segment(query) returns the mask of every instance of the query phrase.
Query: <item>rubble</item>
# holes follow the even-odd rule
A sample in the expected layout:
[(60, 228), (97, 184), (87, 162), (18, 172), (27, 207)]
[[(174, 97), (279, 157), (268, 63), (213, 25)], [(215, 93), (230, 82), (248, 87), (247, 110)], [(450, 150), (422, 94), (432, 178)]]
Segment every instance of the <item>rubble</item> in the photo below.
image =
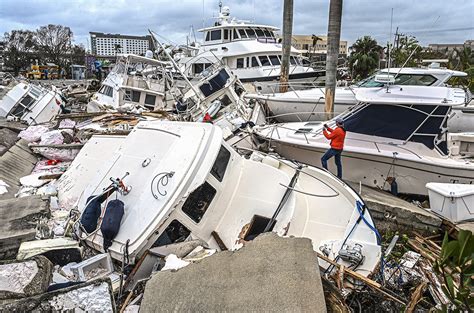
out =
[[(309, 239), (282, 238), (272, 233), (261, 235), (238, 251), (224, 251), (175, 271), (167, 271), (155, 273), (147, 283), (143, 300), (140, 308), (140, 312), (175, 311), (313, 311), (324, 312), (326, 307), (320, 275), (316, 265), (316, 256)], [(254, 292), (258, 289), (258, 295)]]
[(17, 256), (17, 260), (23, 260), (38, 255), (42, 255), (46, 257), (54, 264), (65, 265), (71, 262), (80, 262), (82, 259), (82, 250), (79, 246), (79, 242), (71, 238), (63, 237), (41, 240), (30, 241), (21, 243)]
[(40, 196), (29, 196), (24, 198), (0, 200), (0, 220), (2, 221), (0, 224), (0, 259), (10, 259), (15, 258), (19, 247), (22, 242), (35, 239), (36, 231), (36, 223), (43, 217), (50, 217), (49, 202)]

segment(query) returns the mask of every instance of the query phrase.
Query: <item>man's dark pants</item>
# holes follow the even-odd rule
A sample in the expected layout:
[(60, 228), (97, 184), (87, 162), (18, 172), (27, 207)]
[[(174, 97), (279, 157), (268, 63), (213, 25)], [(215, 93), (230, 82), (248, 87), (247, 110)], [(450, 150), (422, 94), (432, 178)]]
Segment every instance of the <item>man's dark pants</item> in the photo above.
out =
[(323, 156), (321, 159), (322, 166), (327, 170), (328, 169), (327, 165), (327, 161), (331, 158), (334, 157), (335, 159), (335, 163), (337, 167), (337, 177), (342, 180), (342, 169), (341, 156), (342, 150), (338, 150), (336, 149), (330, 148)]

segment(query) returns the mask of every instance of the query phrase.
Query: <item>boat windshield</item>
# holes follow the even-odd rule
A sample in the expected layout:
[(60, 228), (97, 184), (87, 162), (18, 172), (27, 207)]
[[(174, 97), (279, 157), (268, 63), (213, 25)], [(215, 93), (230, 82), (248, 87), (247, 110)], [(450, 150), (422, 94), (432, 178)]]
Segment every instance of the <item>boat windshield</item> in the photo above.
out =
[(447, 154), (447, 149), (446, 142), (444, 137), (446, 120), (450, 107), (446, 105), (413, 105), (391, 104), (369, 104), (365, 103), (347, 114), (344, 118), (344, 126), (347, 131), (367, 135), (421, 143), (431, 149), (436, 149), (442, 153)]
[[(395, 79), (394, 85), (409, 85), (426, 86), (430, 86), (434, 84), (437, 79), (433, 76), (428, 74), (398, 74)], [(375, 74), (361, 81), (356, 84), (357, 87), (383, 87), (385, 84), (381, 82), (377, 82), (375, 79), (375, 75), (382, 75), (387, 73), (380, 71)], [(395, 76), (397, 73), (389, 73)]]

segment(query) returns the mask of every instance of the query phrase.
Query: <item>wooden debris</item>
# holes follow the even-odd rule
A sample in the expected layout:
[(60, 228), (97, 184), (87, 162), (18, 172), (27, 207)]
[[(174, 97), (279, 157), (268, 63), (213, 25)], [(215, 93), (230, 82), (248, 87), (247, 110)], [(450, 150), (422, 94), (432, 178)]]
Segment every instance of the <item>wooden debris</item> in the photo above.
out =
[(423, 283), (419, 284), (413, 293), (410, 301), (408, 304), (405, 312), (410, 313), (414, 312), (415, 309), (417, 304), (420, 300), (422, 296), (422, 295), (425, 290), (427, 286), (427, 282), (421, 282)]
[[(376, 282), (358, 273), (346, 268), (341, 268), (343, 269), (345, 274), (362, 282), (373, 289), (374, 289), (382, 294), (388, 298), (400, 304), (405, 306), (406, 305), (404, 301), (397, 296), (393, 295), (390, 291), (386, 290), (383, 286)], [(337, 269), (340, 265), (338, 263), (319, 253), (317, 253), (318, 257), (327, 262), (331, 264), (336, 266)]]

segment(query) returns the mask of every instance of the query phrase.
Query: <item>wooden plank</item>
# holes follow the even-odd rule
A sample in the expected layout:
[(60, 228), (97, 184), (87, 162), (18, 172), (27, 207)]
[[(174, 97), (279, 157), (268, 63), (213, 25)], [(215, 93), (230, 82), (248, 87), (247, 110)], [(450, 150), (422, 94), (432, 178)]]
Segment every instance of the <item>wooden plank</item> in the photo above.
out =
[(44, 145), (38, 144), (31, 144), (28, 146), (32, 149), (37, 148), (50, 148), (69, 149), (79, 149), (83, 147), (85, 145), (81, 143), (79, 144), (42, 144)]
[[(392, 300), (396, 302), (405, 306), (406, 306), (405, 302), (395, 296), (391, 294), (382, 286), (378, 283), (358, 273), (346, 268), (344, 268), (345, 274), (361, 281), (370, 287), (381, 293)], [(338, 267), (339, 264), (336, 262), (321, 254), (317, 252), (318, 257), (325, 261)]]
[(406, 308), (405, 312), (410, 313), (414, 312), (417, 304), (421, 298), (423, 293), (427, 286), (427, 282), (423, 281), (420, 285), (417, 286), (411, 297), (411, 299)]
[(222, 251), (224, 251), (228, 250), (228, 249), (220, 237), (217, 232), (213, 231), (212, 230), (211, 234), (217, 243), (219, 247)]

